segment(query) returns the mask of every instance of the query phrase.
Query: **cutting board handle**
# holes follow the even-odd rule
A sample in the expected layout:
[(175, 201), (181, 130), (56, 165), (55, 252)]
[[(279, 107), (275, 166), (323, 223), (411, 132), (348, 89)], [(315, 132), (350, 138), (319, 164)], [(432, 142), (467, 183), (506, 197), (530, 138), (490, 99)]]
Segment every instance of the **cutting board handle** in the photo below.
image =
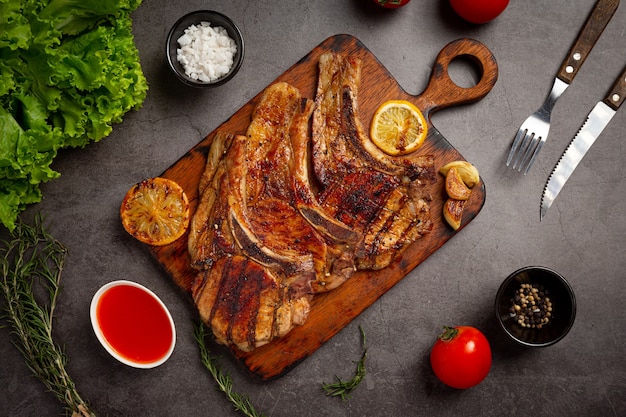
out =
[[(489, 49), (483, 44), (475, 40), (465, 38), (453, 41), (446, 45), (440, 52), (435, 61), (427, 87), (417, 98), (418, 106), (427, 118), (434, 112), (448, 107), (475, 102), (485, 97), (496, 83), (498, 76), (498, 67), (495, 58)], [(481, 73), (479, 82), (471, 87), (467, 88), (459, 86), (450, 78), (448, 70), (449, 65), (455, 58), (468, 58), (477, 64)]]

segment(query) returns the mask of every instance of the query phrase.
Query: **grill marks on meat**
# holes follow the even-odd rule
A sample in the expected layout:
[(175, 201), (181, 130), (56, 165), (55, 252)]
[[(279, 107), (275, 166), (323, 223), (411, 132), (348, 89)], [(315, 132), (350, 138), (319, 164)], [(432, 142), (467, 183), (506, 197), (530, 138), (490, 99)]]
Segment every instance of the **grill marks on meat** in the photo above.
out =
[(314, 192), (312, 182), (310, 150), (309, 131), (308, 127), (310, 118), (314, 108), (313, 101), (305, 100), (298, 115), (299, 121), (293, 124), (290, 135), (294, 158), (293, 186), (296, 206), (304, 218), (320, 233), (337, 243), (354, 244), (359, 238), (358, 234), (345, 224), (329, 216), (327, 212), (321, 207)]
[(216, 338), (221, 343), (235, 346), (244, 351), (249, 351), (285, 334), (295, 326), (304, 323), (309, 311), (311, 294), (305, 290), (297, 290), (297, 285), (287, 286), (288, 282), (297, 281), (297, 277), (313, 277), (312, 264), (294, 266), (294, 259), (257, 247), (262, 255), (252, 258), (241, 244), (232, 204), (237, 201), (236, 192), (240, 184), (236, 175), (245, 159), (243, 152), (247, 137), (218, 133), (215, 137), (208, 155), (206, 175), (200, 183), (201, 193), (197, 210), (191, 223), (188, 243), (192, 266), (200, 270), (192, 286), (192, 296), (202, 319), (211, 327)]
[(214, 139), (207, 158), (206, 167), (199, 185), (199, 200), (196, 212), (191, 220), (189, 229), (188, 246), (192, 267), (202, 270), (211, 267), (214, 261), (222, 257), (239, 253), (236, 243), (232, 235), (230, 225), (228, 221), (228, 208), (227, 201), (223, 198), (225, 190), (229, 190), (226, 162), (226, 156), (235, 135), (218, 133)]
[(305, 323), (313, 295), (334, 289), (349, 279), (357, 269), (380, 269), (392, 262), (406, 247), (431, 229), (428, 185), (436, 181), (432, 156), (392, 157), (381, 152), (369, 139), (358, 117), (357, 94), (361, 76), (361, 61), (354, 57), (328, 53), (321, 56), (315, 101), (301, 97), (299, 90), (282, 81), (265, 89), (255, 108), (245, 136), (217, 133), (208, 152), (206, 168), (199, 182), (199, 204), (191, 223), (188, 243), (192, 266), (199, 271), (192, 287), (192, 296), (202, 318), (212, 329), (218, 342), (249, 351), (286, 334), (295, 326)]
[[(296, 237), (307, 238), (306, 229), (308, 225), (289, 204), (290, 190), (283, 189), (289, 186), (286, 177), (285, 165), (289, 159), (290, 151), (273, 143), (271, 134), (282, 135), (280, 126), (288, 126), (292, 118), (284, 119), (278, 124), (265, 121), (265, 114), (273, 108), (287, 107), (295, 98), (292, 91), (283, 89), (285, 94), (279, 94), (280, 86), (266, 91), (256, 108), (247, 136), (239, 136), (233, 143), (229, 158), (232, 162), (228, 170), (232, 191), (228, 196), (231, 222), (233, 226), (233, 232), (238, 244), (247, 255), (263, 265), (282, 270), (292, 282), (300, 278), (305, 283), (315, 278), (313, 256), (310, 251), (305, 250), (304, 243), (290, 246), (289, 234), (274, 232), (277, 228), (287, 229), (296, 228)], [(312, 250), (319, 249), (319, 243), (310, 238), (307, 242)]]
[(320, 204), (315, 196), (310, 169), (311, 160), (309, 145), (309, 121), (314, 108), (312, 100), (303, 100), (300, 111), (296, 114), (296, 118), (290, 130), (290, 136), (293, 155), (293, 175), (292, 179), (295, 205), (301, 216), (316, 230), (326, 243), (326, 255), (323, 269), (316, 268), (317, 276), (315, 280), (311, 282), (311, 289), (313, 293), (325, 292), (336, 288), (350, 278), (355, 271), (354, 248), (360, 238), (358, 234), (347, 225), (330, 215)]
[(271, 270), (241, 255), (222, 257), (214, 263), (211, 269), (200, 272), (194, 286), (194, 300), (203, 321), (210, 326), (218, 342), (227, 345), (234, 345), (243, 351), (248, 351), (268, 343), (275, 337), (281, 337), (289, 332), (294, 326), (303, 324), (309, 312), (308, 298), (291, 298), (287, 287), (280, 285), (280, 280)]
[(215, 263), (210, 271), (204, 271), (200, 274), (207, 277), (202, 280), (203, 285), (197, 293), (196, 302), (203, 320), (210, 325), (217, 340), (224, 344), (234, 343), (246, 350), (250, 347), (259, 346), (268, 342), (271, 338), (272, 323), (274, 311), (268, 311), (268, 306), (280, 299), (278, 280), (270, 273), (259, 265), (241, 256), (222, 257)]
[(358, 117), (357, 94), (360, 79), (361, 61), (355, 58), (329, 52), (322, 55), (319, 62), (319, 78), (312, 124), (313, 160), (315, 172), (322, 186), (319, 201), (326, 213), (357, 231), (362, 238), (355, 249), (356, 264), (359, 269), (380, 269), (386, 267), (405, 247), (432, 229), (429, 208), (430, 197), (426, 186), (436, 181), (433, 156), (405, 157), (394, 157), (384, 154), (374, 145), (366, 134)]
[(312, 103), (302, 99), (298, 90), (287, 83), (277, 83), (266, 89), (255, 109), (246, 136), (217, 133), (208, 154), (206, 168), (199, 185), (200, 201), (190, 228), (189, 249), (193, 267), (201, 270), (192, 287), (192, 295), (204, 321), (210, 325), (218, 341), (248, 351), (288, 332), (293, 326), (304, 322), (309, 312), (309, 303), (313, 294), (334, 288), (349, 278), (355, 269), (350, 252), (316, 230), (298, 210), (294, 185), (294, 159), (290, 136), (307, 135)]
[(290, 260), (296, 269), (289, 276), (286, 283), (295, 293), (304, 292), (308, 294), (326, 291), (335, 287), (346, 280), (354, 270), (354, 266), (345, 258), (343, 248), (338, 248), (333, 241), (318, 232), (299, 211), (296, 202), (294, 167), (295, 163), (291, 137), (307, 135), (311, 106), (310, 101), (302, 98), (298, 89), (286, 83), (276, 83), (266, 89), (255, 109), (246, 136), (246, 141), (241, 144), (246, 150), (237, 170), (232, 170), (231, 175), (240, 181), (238, 197), (231, 205), (232, 212), (236, 214), (238, 224), (249, 238), (241, 245), (250, 256), (262, 262), (253, 255), (259, 251), (268, 250)]

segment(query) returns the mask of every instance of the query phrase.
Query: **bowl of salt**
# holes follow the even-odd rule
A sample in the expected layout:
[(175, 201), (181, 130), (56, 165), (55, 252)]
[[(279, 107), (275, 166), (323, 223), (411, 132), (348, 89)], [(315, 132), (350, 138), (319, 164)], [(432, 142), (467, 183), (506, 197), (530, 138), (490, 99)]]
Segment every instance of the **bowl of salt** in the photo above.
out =
[(181, 17), (173, 26), (168, 34), (166, 44), (166, 55), (170, 69), (181, 82), (192, 87), (216, 87), (224, 84), (233, 78), (241, 67), (244, 57), (244, 41), (241, 32), (232, 19), (216, 11), (202, 10), (192, 12)]

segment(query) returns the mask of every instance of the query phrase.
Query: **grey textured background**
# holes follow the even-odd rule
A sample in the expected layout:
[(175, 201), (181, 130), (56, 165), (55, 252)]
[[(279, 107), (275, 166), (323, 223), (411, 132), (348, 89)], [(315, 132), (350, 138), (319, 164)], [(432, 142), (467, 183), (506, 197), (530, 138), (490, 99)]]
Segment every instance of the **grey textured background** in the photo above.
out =
[[(531, 172), (524, 177), (505, 168), (504, 163), (514, 134), (523, 120), (541, 104), (563, 59), (594, 2), (590, 0), (514, 0), (496, 21), (478, 26), (464, 23), (453, 14), (446, 0), (414, 0), (401, 10), (380, 11), (369, 0), (277, 1), (184, 1), (146, 0), (134, 14), (134, 32), (150, 90), (142, 110), (130, 113), (106, 140), (83, 149), (62, 151), (54, 165), (62, 177), (43, 186), (44, 201), (26, 212), (43, 211), (53, 234), (70, 248), (57, 315), (55, 339), (66, 346), (70, 370), (79, 390), (100, 416), (237, 416), (200, 363), (192, 332), (195, 311), (188, 297), (176, 288), (144, 246), (126, 235), (118, 219), (119, 204), (131, 184), (159, 174), (294, 63), (329, 36), (345, 32), (359, 38), (393, 74), (403, 88), (414, 95), (423, 91), (436, 54), (447, 42), (464, 36), (478, 39), (492, 50), (499, 64), (499, 80), (490, 94), (478, 103), (437, 113), (432, 121), (451, 144), (479, 169), (487, 189), (486, 205), (475, 220), (308, 359), (282, 378), (266, 383), (250, 376), (221, 348), (212, 345), (233, 377), (237, 391), (245, 393), (266, 416), (458, 416), (463, 415), (626, 416), (626, 298), (624, 245), (626, 205), (626, 109), (620, 111), (582, 162), (542, 223), (538, 222), (540, 198), (547, 176), (590, 109), (604, 95), (626, 63), (626, 5), (621, 6), (578, 75), (555, 107), (550, 136)], [(88, 313), (91, 297), (102, 284), (115, 279), (131, 279), (148, 286), (160, 296), (172, 312), (178, 331), (177, 347), (167, 364), (152, 370), (135, 370), (116, 362), (102, 349), (91, 330)], [(541, 350), (522, 350), (505, 341), (494, 323), (493, 300), (500, 281), (517, 268), (535, 263), (561, 271), (575, 289), (579, 313), (571, 333), (557, 345)], [(163, 51), (167, 32), (177, 18), (194, 9), (215, 9), (238, 22), (247, 42), (243, 69), (228, 85), (202, 92), (181, 86), (168, 71)], [(483, 384), (466, 391), (447, 389), (433, 377), (428, 360), (429, 349), (443, 325), (470, 324), (484, 331), (493, 345), (493, 367)], [(57, 416), (63, 413), (59, 404), (28, 371), (5, 329), (0, 329), (0, 416)], [(360, 355), (358, 325), (365, 329), (369, 348), (366, 378), (348, 402), (326, 397), (320, 386), (337, 375), (349, 378)], [(460, 85), (472, 81), (462, 65), (453, 72)]]

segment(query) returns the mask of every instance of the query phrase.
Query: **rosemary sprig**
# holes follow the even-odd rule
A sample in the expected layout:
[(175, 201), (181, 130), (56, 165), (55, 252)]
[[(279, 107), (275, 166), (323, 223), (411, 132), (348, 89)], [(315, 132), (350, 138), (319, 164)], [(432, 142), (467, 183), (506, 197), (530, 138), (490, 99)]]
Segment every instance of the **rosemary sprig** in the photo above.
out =
[[(13, 334), (16, 338), (12, 341), (25, 359), (27, 365), (34, 375), (65, 405), (66, 411), (74, 417), (83, 416), (94, 416), (87, 404), (77, 392), (73, 381), (66, 371), (67, 359), (62, 349), (54, 343), (52, 335), (53, 316), (60, 287), (60, 281), (67, 250), (63, 245), (44, 230), (42, 218), (39, 214), (35, 219), (33, 226), (26, 225), (20, 219), (11, 233), (12, 240), (0, 241), (0, 273), (2, 274), (1, 291), (6, 301), (3, 313), (0, 317), (11, 325)], [(47, 302), (40, 304), (35, 297), (36, 292), (44, 298)]]
[(245, 416), (252, 417), (264, 417), (264, 415), (257, 412), (247, 396), (239, 394), (233, 391), (233, 384), (231, 376), (221, 370), (221, 366), (219, 362), (219, 358), (210, 352), (205, 342), (206, 333), (204, 324), (198, 322), (194, 328), (194, 336), (200, 349), (201, 359), (202, 363), (212, 375), (217, 384), (217, 390), (223, 392), (234, 407), (236, 411), (242, 412)]
[(344, 401), (350, 398), (350, 394), (362, 381), (366, 374), (366, 368), (365, 363), (367, 352), (365, 333), (360, 325), (359, 330), (361, 336), (363, 351), (361, 358), (357, 363), (357, 366), (355, 374), (351, 380), (344, 381), (339, 377), (335, 375), (336, 381), (335, 383), (323, 383), (323, 388), (329, 396), (339, 396)]

